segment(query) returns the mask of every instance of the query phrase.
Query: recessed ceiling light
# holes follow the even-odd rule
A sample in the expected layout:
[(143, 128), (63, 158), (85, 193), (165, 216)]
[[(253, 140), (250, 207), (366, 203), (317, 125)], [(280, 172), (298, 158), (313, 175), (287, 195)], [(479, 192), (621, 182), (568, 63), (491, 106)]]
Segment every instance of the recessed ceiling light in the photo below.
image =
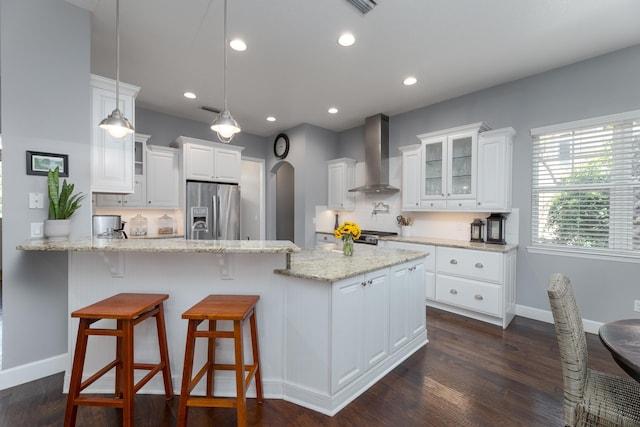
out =
[(338, 44), (344, 47), (348, 47), (354, 44), (355, 42), (355, 38), (353, 34), (349, 33), (344, 33), (338, 37)]
[(235, 39), (234, 39), (229, 42), (229, 46), (233, 49), (237, 51), (243, 51), (247, 50), (247, 46), (245, 42), (241, 39), (237, 38)]
[(272, 116), (270, 116), (265, 119), (270, 122), (275, 122), (276, 120), (276, 118)]
[(338, 113), (338, 109), (334, 107), (330, 107), (328, 111), (330, 114), (334, 114)]
[(189, 99), (195, 99), (196, 97), (196, 95), (192, 92), (186, 92), (184, 93), (184, 97), (185, 97)]
[(417, 79), (415, 77), (411, 76), (410, 76), (406, 78), (405, 79), (403, 82), (404, 85), (409, 86), (413, 85), (417, 83)]

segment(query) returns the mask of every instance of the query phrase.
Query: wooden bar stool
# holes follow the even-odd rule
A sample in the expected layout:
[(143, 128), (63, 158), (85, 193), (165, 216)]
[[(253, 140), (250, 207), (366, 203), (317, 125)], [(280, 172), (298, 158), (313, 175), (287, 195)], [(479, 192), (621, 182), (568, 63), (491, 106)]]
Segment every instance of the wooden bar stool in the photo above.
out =
[[(260, 296), (244, 295), (210, 295), (183, 313), (182, 318), (189, 320), (187, 332), (184, 368), (178, 414), (178, 427), (186, 427), (188, 406), (236, 408), (238, 426), (246, 427), (246, 393), (252, 378), (255, 378), (257, 403), (263, 402), (255, 308)], [(236, 388), (236, 397), (214, 397), (214, 382), (215, 370), (235, 370)], [(234, 338), (235, 364), (220, 364), (215, 362), (216, 338)], [(195, 344), (196, 338), (207, 338), (207, 360), (203, 367), (192, 378)], [(253, 361), (251, 365), (244, 365), (243, 336), (243, 327), (248, 319), (250, 325)], [(206, 373), (206, 397), (193, 397), (189, 394)], [(233, 331), (217, 331), (217, 320), (233, 320)], [(205, 320), (209, 321), (208, 330), (197, 330), (198, 325)]]
[[(156, 374), (161, 371), (163, 375), (165, 392), (168, 399), (173, 397), (165, 323), (163, 302), (170, 296), (166, 294), (153, 294), (121, 293), (70, 313), (80, 321), (71, 375), (64, 426), (75, 426), (78, 406), (83, 405), (116, 407), (123, 409), (123, 426), (130, 427), (134, 426), (134, 394)], [(160, 362), (156, 364), (134, 362), (134, 326), (151, 317), (156, 318), (160, 357)], [(116, 358), (83, 382), (82, 377), (88, 341), (90, 335), (99, 336), (116, 336)], [(115, 397), (82, 397), (79, 393), (113, 368), (115, 368)], [(102, 319), (114, 319), (118, 322), (115, 329), (93, 328), (89, 326)], [(134, 373), (135, 369), (151, 371), (138, 382), (134, 384)]]

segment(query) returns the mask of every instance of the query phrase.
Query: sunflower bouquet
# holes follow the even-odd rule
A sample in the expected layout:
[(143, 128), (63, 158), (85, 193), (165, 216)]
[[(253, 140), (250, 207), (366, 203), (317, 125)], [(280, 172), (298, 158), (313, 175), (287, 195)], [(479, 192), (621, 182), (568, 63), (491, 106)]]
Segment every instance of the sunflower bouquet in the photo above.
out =
[(349, 256), (353, 255), (353, 240), (359, 238), (361, 234), (361, 229), (356, 223), (352, 222), (345, 222), (338, 227), (338, 228), (334, 230), (334, 236), (338, 239), (343, 239), (343, 254)]

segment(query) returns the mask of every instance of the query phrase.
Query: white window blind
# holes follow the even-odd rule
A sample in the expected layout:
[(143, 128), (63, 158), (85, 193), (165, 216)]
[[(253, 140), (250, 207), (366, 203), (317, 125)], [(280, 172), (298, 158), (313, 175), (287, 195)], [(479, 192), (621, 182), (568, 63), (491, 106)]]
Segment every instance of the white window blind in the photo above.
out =
[(640, 257), (640, 111), (633, 112), (531, 130), (533, 139), (532, 216), (532, 245), (541, 247), (566, 248), (586, 252), (616, 254)]

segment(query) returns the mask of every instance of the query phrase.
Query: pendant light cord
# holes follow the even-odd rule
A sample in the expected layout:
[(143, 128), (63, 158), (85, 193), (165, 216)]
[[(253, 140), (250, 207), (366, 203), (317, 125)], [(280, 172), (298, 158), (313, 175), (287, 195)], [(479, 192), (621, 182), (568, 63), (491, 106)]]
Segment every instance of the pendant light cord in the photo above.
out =
[(119, 0), (116, 0), (116, 104), (115, 109), (119, 109), (119, 63), (120, 49), (119, 26)]
[(223, 26), (224, 30), (224, 39), (223, 43), (224, 55), (224, 70), (223, 81), (224, 109), (227, 110), (227, 91), (226, 87), (227, 73), (227, 0), (224, 0), (224, 22)]

